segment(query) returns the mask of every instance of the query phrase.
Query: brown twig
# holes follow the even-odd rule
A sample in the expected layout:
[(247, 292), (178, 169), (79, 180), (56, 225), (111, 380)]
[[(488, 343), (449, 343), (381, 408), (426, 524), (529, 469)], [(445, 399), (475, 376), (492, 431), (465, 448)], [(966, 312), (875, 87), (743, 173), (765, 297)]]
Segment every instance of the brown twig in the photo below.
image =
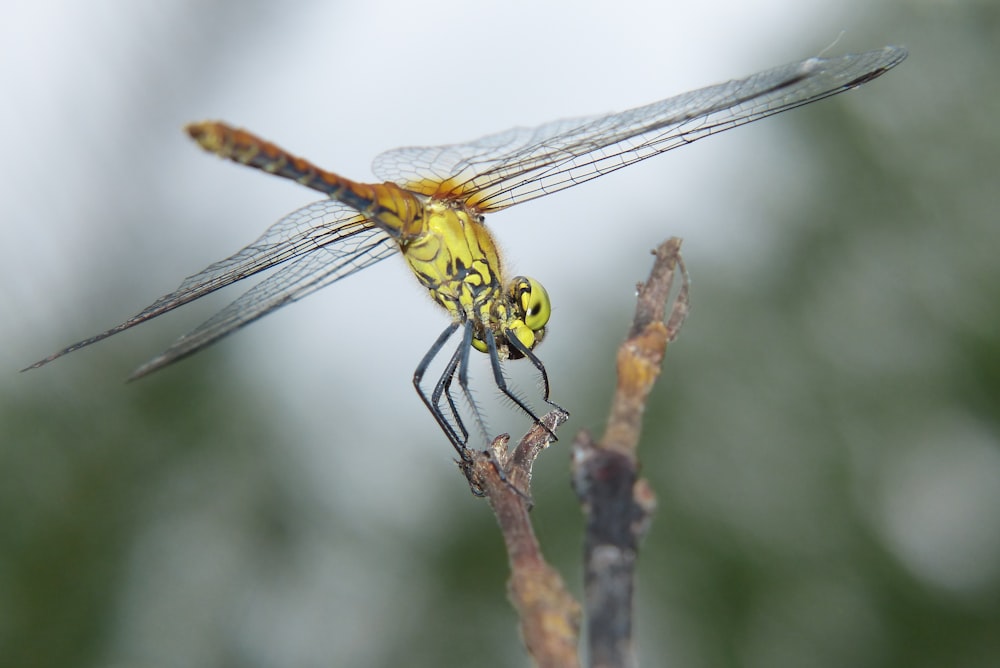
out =
[[(637, 478), (636, 449), (646, 397), (657, 376), (667, 342), (674, 339), (687, 311), (687, 282), (686, 275), (667, 324), (663, 322), (665, 304), (677, 266), (684, 268), (679, 256), (680, 240), (672, 239), (659, 246), (650, 280), (638, 286), (639, 298), (633, 326), (618, 355), (619, 380), (607, 432), (599, 445), (582, 432), (574, 446), (574, 486), (587, 511), (586, 564), (587, 609), (592, 664), (602, 666), (633, 665), (631, 641), (631, 601), (636, 549), (655, 501), (647, 485)], [(489, 451), (469, 453), (471, 458), (460, 463), (473, 491), (487, 498), (500, 525), (511, 567), (508, 593), (519, 614), (523, 639), (536, 665), (546, 668), (570, 668), (579, 666), (578, 652), (580, 607), (568, 592), (559, 574), (545, 561), (529, 520), (531, 471), (536, 457), (554, 440), (554, 432), (568, 417), (566, 413), (556, 410), (544, 415), (512, 451), (508, 449), (509, 435), (495, 438)]]
[[(655, 503), (655, 496), (647, 483), (638, 477), (637, 447), (647, 398), (660, 370), (667, 343), (675, 338), (688, 311), (688, 280), (680, 255), (681, 240), (672, 237), (657, 248), (653, 270), (647, 282), (638, 286), (638, 301), (633, 325), (617, 356), (618, 381), (605, 434), (599, 443), (595, 443), (587, 432), (581, 432), (573, 446), (573, 483), (584, 509), (587, 522), (584, 550), (586, 612), (590, 663), (596, 667), (636, 666), (632, 627), (634, 579), (638, 545), (647, 528)], [(682, 284), (673, 304), (668, 321), (664, 324), (665, 306), (678, 267), (682, 275)]]
[(554, 430), (568, 418), (563, 411), (553, 411), (543, 416), (540, 424), (533, 427), (512, 452), (508, 450), (509, 436), (503, 435), (494, 440), (490, 450), (473, 454), (471, 462), (464, 468), (472, 486), (487, 497), (500, 525), (511, 565), (508, 593), (519, 615), (522, 635), (529, 652), (538, 666), (549, 668), (569, 668), (579, 666), (578, 652), (580, 605), (568, 592), (559, 574), (545, 561), (528, 516), (531, 505), (530, 490), (531, 468), (536, 457), (552, 440)]

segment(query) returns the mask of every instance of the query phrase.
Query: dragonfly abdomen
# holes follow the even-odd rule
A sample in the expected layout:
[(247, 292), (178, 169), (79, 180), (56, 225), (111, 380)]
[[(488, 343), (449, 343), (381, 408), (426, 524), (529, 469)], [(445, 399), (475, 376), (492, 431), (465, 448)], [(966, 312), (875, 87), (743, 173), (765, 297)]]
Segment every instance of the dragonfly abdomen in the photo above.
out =
[(297, 157), (284, 149), (249, 132), (215, 121), (191, 123), (184, 129), (204, 149), (219, 156), (296, 182), (344, 203), (364, 215), (397, 238), (410, 234), (415, 222), (421, 218), (424, 197), (408, 191), (392, 183), (376, 184), (359, 183), (323, 169), (303, 158)]
[(190, 124), (184, 129), (202, 148), (221, 157), (292, 180), (339, 200), (344, 190), (356, 190), (350, 186), (358, 186), (344, 177), (323, 170), (305, 159), (295, 156), (274, 144), (246, 131), (218, 122), (207, 121)]

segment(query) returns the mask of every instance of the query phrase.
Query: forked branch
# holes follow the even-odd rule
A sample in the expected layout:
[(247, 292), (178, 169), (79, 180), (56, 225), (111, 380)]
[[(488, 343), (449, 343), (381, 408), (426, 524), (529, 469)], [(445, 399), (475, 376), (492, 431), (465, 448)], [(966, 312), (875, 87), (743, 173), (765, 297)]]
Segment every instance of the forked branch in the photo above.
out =
[[(599, 444), (582, 431), (573, 448), (573, 483), (588, 518), (585, 542), (585, 578), (590, 659), (593, 666), (635, 666), (632, 632), (632, 602), (635, 564), (639, 540), (644, 533), (656, 500), (646, 482), (638, 478), (637, 448), (645, 402), (658, 375), (667, 343), (675, 338), (688, 310), (688, 282), (680, 255), (680, 239), (671, 238), (655, 251), (656, 260), (649, 279), (638, 287), (638, 303), (632, 327), (618, 354), (618, 383), (606, 432)], [(461, 466), (474, 490), (487, 498), (500, 524), (511, 566), (508, 592), (518, 613), (524, 642), (538, 667), (565, 668), (579, 666), (578, 654), (580, 606), (568, 592), (559, 574), (545, 561), (529, 520), (531, 470), (536, 457), (551, 443), (554, 431), (568, 418), (563, 411), (551, 411), (510, 451), (508, 435), (495, 438), (490, 450), (473, 454)], [(665, 323), (665, 306), (678, 267), (683, 281)]]

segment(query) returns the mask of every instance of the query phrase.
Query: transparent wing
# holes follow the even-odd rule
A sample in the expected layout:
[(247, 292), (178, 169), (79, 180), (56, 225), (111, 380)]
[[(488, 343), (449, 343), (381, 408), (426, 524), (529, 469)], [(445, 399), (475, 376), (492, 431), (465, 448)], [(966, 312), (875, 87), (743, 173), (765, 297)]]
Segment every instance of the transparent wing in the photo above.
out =
[(905, 48), (889, 46), (879, 50), (830, 58), (812, 58), (625, 111), (602, 116), (560, 120), (534, 128), (516, 128), (465, 144), (397, 149), (379, 155), (372, 166), (377, 176), (429, 196), (458, 197), (480, 212), (495, 211), (573, 186), (699, 139), (750, 122), (860, 86), (888, 71), (907, 56)]
[(348, 239), (350, 243), (342, 242), (331, 249), (324, 247), (317, 252), (300, 256), (274, 274), (266, 278), (196, 329), (180, 338), (168, 349), (139, 368), (130, 376), (130, 380), (143, 376), (196, 352), (234, 331), (285, 305), (289, 304), (398, 252), (398, 245), (384, 230), (368, 226), (361, 230)]
[[(230, 257), (215, 263), (184, 280), (176, 290), (160, 298), (137, 314), (113, 328), (67, 347), (29, 366), (25, 370), (39, 367), (55, 359), (147, 321), (231, 284), (286, 262), (293, 262), (265, 280), (207, 323), (181, 340), (157, 359), (162, 361), (156, 368), (191, 353), (239, 327), (314, 290), (313, 284), (326, 285), (347, 276), (396, 252), (397, 248), (388, 235), (355, 211), (336, 201), (322, 200), (297, 210), (278, 221), (257, 240)], [(238, 317), (220, 318), (236, 305), (246, 311)], [(215, 323), (209, 332), (209, 323)]]

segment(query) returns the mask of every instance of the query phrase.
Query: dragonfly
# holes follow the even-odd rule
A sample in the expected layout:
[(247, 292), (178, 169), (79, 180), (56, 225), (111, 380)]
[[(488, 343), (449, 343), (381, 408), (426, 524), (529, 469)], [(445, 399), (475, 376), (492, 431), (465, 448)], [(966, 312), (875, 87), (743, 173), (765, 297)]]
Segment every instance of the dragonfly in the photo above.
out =
[[(412, 380), (418, 394), (464, 463), (470, 461), (469, 431), (458, 403), (462, 400), (483, 432), (483, 420), (469, 387), (469, 368), (472, 349), (488, 355), (495, 385), (514, 405), (537, 423), (539, 415), (508, 385), (502, 365), (508, 360), (527, 359), (537, 372), (543, 401), (552, 406), (548, 373), (535, 351), (544, 338), (551, 311), (550, 298), (539, 280), (523, 276), (506, 277), (501, 255), (483, 216), (574, 186), (711, 135), (856, 88), (886, 73), (907, 57), (905, 47), (891, 46), (837, 57), (814, 57), (621, 112), (554, 121), (534, 128), (519, 127), (462, 144), (394, 149), (375, 157), (372, 170), (382, 183), (361, 183), (324, 169), (246, 131), (215, 120), (187, 125), (186, 134), (211, 154), (297, 182), (326, 196), (283, 217), (253, 243), (184, 280), (179, 287), (115, 327), (68, 346), (24, 369), (33, 369), (171, 311), (222, 288), (272, 268), (277, 269), (193, 331), (135, 370), (130, 379), (144, 376), (188, 356), (277, 309), (400, 253), (419, 282), (451, 318), (417, 366)], [(444, 368), (432, 386), (424, 387), (424, 375), (445, 349)]]

